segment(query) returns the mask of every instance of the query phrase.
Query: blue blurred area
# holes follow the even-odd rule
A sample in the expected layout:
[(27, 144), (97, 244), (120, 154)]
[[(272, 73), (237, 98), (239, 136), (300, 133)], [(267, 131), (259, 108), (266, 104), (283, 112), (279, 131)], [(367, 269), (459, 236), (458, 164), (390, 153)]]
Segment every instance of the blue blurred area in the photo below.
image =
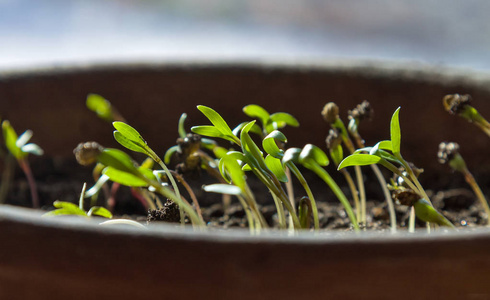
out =
[(349, 58), (401, 60), (478, 69), (490, 71), (490, 23), (488, 16), (490, 1), (479, 0), (411, 1), (370, 0), (334, 1), (262, 0), (181, 0), (177, 1), (81, 0), (0, 0), (0, 68), (35, 66), (80, 62), (167, 59), (242, 59), (246, 60), (261, 59), (318, 59)]

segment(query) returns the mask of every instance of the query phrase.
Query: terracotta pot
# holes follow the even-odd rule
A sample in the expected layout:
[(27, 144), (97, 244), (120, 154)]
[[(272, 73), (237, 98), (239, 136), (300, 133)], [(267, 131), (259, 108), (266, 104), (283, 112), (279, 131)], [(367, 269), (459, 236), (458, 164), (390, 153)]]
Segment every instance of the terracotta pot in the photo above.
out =
[[(487, 282), (490, 268), (490, 231), (486, 229), (414, 234), (344, 233), (303, 234), (295, 236), (274, 232), (252, 237), (245, 230), (194, 232), (163, 225), (144, 230), (129, 228), (104, 227), (77, 219), (43, 219), (38, 212), (4, 205), (0, 210), (0, 299), (85, 299), (106, 298), (129, 299), (148, 297), (171, 299), (269, 299), (273, 298), (374, 299), (490, 299), (490, 287)], [(477, 172), (488, 170), (488, 139), (473, 126), (460, 119), (448, 115), (441, 107), (442, 96), (449, 93), (470, 93), (481, 111), (490, 112), (490, 76), (466, 71), (377, 63), (322, 63), (311, 64), (228, 64), (224, 63), (94, 66), (8, 72), (0, 74), (0, 112), (19, 130), (31, 127), (35, 132), (35, 142), (41, 144), (49, 157), (68, 157), (79, 141), (96, 140), (107, 146), (114, 146), (111, 131), (83, 106), (87, 93), (97, 93), (107, 97), (146, 138), (154, 149), (166, 149), (175, 142), (177, 121), (182, 111), (189, 114), (189, 124), (205, 124), (205, 120), (195, 108), (198, 103), (213, 107), (227, 119), (237, 123), (244, 118), (240, 108), (246, 104), (257, 103), (269, 110), (290, 112), (300, 120), (301, 128), (285, 131), (293, 147), (313, 143), (321, 146), (328, 130), (318, 114), (327, 101), (336, 101), (344, 112), (366, 98), (371, 101), (376, 113), (375, 119), (361, 130), (368, 144), (389, 137), (389, 120), (396, 107), (401, 106), (402, 145), (404, 157), (424, 167), (428, 177), (448, 170), (438, 165), (435, 155), (439, 141), (450, 140), (471, 146), (462, 149), (463, 156), (474, 158), (467, 163)]]

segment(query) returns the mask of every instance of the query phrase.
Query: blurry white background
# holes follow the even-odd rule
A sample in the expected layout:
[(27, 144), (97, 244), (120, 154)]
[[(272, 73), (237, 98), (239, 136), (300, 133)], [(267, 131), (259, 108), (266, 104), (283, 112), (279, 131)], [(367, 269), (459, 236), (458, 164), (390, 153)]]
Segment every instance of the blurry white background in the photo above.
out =
[(349, 58), (398, 60), (468, 68), (490, 71), (490, 22), (488, 16), (490, 1), (480, 0), (447, 0), (443, 1), (413, 0), (396, 1), (384, 0), (335, 0), (331, 1), (309, 0), (148, 0), (132, 1), (128, 0), (0, 0), (0, 69), (9, 69), (17, 67), (48, 66), (66, 63), (144, 61), (171, 59), (192, 60), (220, 59), (225, 60), (253, 60), (262, 59), (285, 60)]

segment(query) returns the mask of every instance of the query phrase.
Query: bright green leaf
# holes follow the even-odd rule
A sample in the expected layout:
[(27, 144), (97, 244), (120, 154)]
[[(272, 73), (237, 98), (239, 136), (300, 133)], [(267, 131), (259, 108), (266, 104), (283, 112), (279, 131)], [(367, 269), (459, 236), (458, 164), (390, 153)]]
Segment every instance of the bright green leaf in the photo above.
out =
[(111, 103), (101, 96), (96, 94), (89, 94), (87, 97), (86, 104), (87, 108), (96, 113), (98, 117), (99, 117), (104, 120), (109, 121), (113, 121), (113, 117), (112, 112)]
[(340, 144), (330, 150), (330, 154), (335, 164), (335, 165), (339, 165), (340, 163), (343, 159), (343, 149), (341, 145)]
[(392, 147), (392, 151), (395, 156), (399, 153), (400, 153), (401, 139), (401, 133), (399, 121), (399, 115), (400, 107), (398, 107), (396, 111), (394, 113), (391, 120), (390, 128), (390, 132)]
[[(118, 122), (113, 122), (113, 125), (115, 129), (121, 133), (124, 137), (140, 147), (140, 148), (147, 149), (147, 146), (148, 147), (146, 142), (137, 130), (131, 126), (123, 122), (117, 121)], [(124, 145), (122, 145), (126, 147), (128, 146)]]
[(381, 157), (373, 155), (367, 154), (352, 154), (344, 159), (340, 164), (338, 167), (338, 170), (350, 166), (359, 166), (370, 165), (379, 163), (382, 159)]
[(448, 220), (440, 213), (432, 207), (428, 201), (424, 199), (420, 199), (414, 204), (415, 212), (416, 216), (422, 221), (434, 223), (439, 225), (454, 228), (454, 225)]
[(109, 177), (110, 180), (121, 184), (126, 186), (135, 187), (145, 187), (149, 185), (142, 179), (130, 173), (125, 172), (114, 168), (112, 167), (108, 167), (104, 169), (103, 174)]
[(86, 216), (86, 213), (76, 205), (72, 203), (63, 201), (54, 201), (53, 206), (58, 209), (56, 209), (47, 213), (42, 216), (44, 217), (60, 215), (77, 215)]
[(255, 104), (245, 106), (242, 110), (248, 116), (252, 118), (258, 118), (261, 122), (264, 127), (267, 123), (269, 119), (270, 115), (265, 109), (260, 106)]
[(191, 129), (192, 132), (203, 136), (214, 137), (222, 138), (226, 139), (226, 136), (219, 130), (216, 127), (207, 125), (204, 125), (200, 126), (193, 126)]
[(282, 159), (283, 163), (294, 162), (292, 163), (297, 163), (299, 162), (299, 158), (301, 151), (301, 149), (299, 148), (290, 148), (286, 150)]
[(316, 163), (321, 166), (326, 166), (330, 163), (327, 156), (323, 150), (316, 146), (311, 144), (307, 144), (302, 150), (299, 156), (299, 160), (302, 164), (306, 163), (311, 160), (312, 160)]
[(221, 133), (225, 136), (232, 136), (233, 134), (230, 128), (226, 122), (216, 111), (211, 108), (201, 105), (197, 106), (197, 107)]
[(299, 123), (295, 117), (294, 117), (290, 114), (283, 112), (277, 112), (279, 113), (275, 113), (270, 116), (270, 120), (275, 123), (277, 123), (277, 129), (283, 128), (287, 125), (294, 127), (298, 127)]
[(115, 131), (114, 130), (113, 135), (115, 139), (119, 144), (128, 149), (137, 152), (147, 154), (147, 150), (138, 143), (134, 142), (134, 141), (127, 138), (119, 131)]
[[(248, 124), (248, 122), (243, 122), (241, 123), (232, 130), (234, 131), (232, 131), (235, 136), (238, 136), (239, 135), (241, 130), (244, 126)], [(253, 124), (255, 125), (251, 127), (250, 132), (254, 133), (260, 136), (262, 136), (262, 131), (260, 127), (256, 124)]]
[(122, 151), (117, 149), (111, 148), (105, 148), (98, 156), (97, 158), (100, 163), (106, 166), (109, 166), (113, 168), (121, 171), (130, 173), (137, 174), (137, 170), (131, 157)]
[(9, 151), (15, 158), (19, 160), (24, 158), (26, 156), (16, 144), (18, 137), (14, 129), (8, 120), (4, 120), (2, 123), (2, 128), (5, 142), (6, 146)]
[(267, 166), (278, 179), (279, 181), (284, 182), (288, 182), (288, 178), (287, 177), (280, 159), (274, 157), (270, 155), (266, 155), (265, 162)]
[(284, 156), (284, 151), (277, 146), (276, 140), (283, 142), (287, 142), (287, 139), (285, 135), (281, 132), (277, 130), (274, 130), (263, 139), (262, 145), (265, 151), (269, 154), (276, 158), (280, 159)]
[(91, 217), (91, 216), (95, 215), (110, 219), (114, 216), (112, 214), (110, 211), (103, 207), (97, 206), (93, 207), (92, 207), (87, 214), (87, 216)]

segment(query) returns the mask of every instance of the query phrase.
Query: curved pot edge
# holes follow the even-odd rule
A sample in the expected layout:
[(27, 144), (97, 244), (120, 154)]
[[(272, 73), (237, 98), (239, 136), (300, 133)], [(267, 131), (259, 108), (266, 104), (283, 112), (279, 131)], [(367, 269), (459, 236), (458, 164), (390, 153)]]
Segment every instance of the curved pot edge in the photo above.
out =
[(364, 76), (388, 77), (394, 79), (412, 79), (430, 82), (476, 82), (478, 86), (482, 85), (485, 89), (490, 90), (490, 86), (482, 84), (490, 82), (490, 73), (464, 68), (427, 64), (421, 62), (351, 59), (316, 59), (284, 60), (265, 59), (259, 60), (174, 60), (162, 59), (154, 61), (89, 62), (49, 65), (30, 68), (15, 68), (0, 70), (0, 81), (21, 77), (26, 78), (42, 76), (51, 76), (90, 72), (119, 71), (134, 71), (139, 70), (143, 71), (174, 70), (203, 70), (210, 69), (243, 70), (252, 69), (267, 72), (297, 70), (308, 72), (339, 72), (356, 74)]
[(420, 229), (411, 235), (403, 229), (394, 234), (387, 232), (364, 232), (360, 234), (351, 231), (347, 232), (340, 231), (315, 233), (311, 232), (304, 232), (292, 236), (286, 232), (280, 231), (274, 231), (264, 232), (260, 235), (251, 235), (247, 229), (208, 230), (203, 231), (186, 226), (186, 228), (167, 224), (154, 224), (143, 230), (135, 227), (116, 225), (103, 227), (99, 224), (102, 219), (96, 220), (90, 220), (77, 217), (56, 217), (44, 218), (40, 211), (6, 205), (0, 207), (0, 224), (17, 225), (54, 229), (62, 231), (91, 233), (96, 234), (111, 235), (130, 238), (135, 236), (146, 237), (165, 240), (174, 239), (192, 242), (198, 242), (202, 241), (224, 243), (248, 243), (267, 242), (275, 244), (317, 244), (321, 245), (328, 244), (336, 245), (343, 244), (412, 244), (431, 244), (441, 242), (452, 242), (484, 240), (490, 241), (490, 228), (470, 228), (462, 230), (441, 230), (427, 234), (426, 229)]

